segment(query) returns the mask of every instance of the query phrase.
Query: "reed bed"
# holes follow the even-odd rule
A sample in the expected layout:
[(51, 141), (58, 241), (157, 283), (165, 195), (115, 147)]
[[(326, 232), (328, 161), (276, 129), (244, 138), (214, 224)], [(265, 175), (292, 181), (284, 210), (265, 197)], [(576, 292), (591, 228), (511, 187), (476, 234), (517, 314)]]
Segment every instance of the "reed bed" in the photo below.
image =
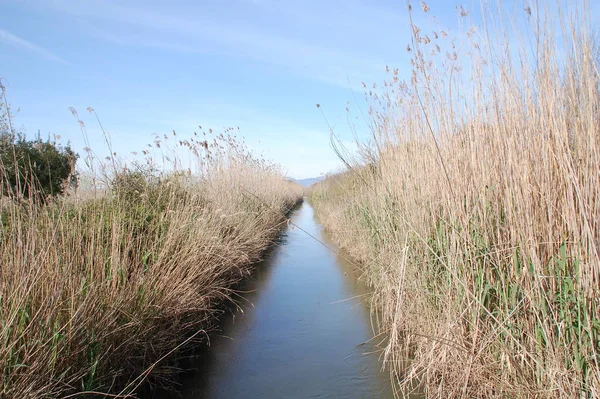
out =
[[(167, 385), (176, 370), (175, 360), (194, 343), (205, 341), (226, 303), (235, 298), (235, 285), (250, 274), (254, 264), (274, 241), (286, 221), (285, 214), (301, 199), (302, 189), (284, 179), (276, 167), (254, 157), (230, 137), (222, 135), (213, 142), (196, 138), (178, 141), (177, 151), (161, 153), (163, 158), (172, 160), (169, 169), (157, 168), (154, 160), (142, 165), (125, 167), (112, 156), (101, 166), (90, 151), (86, 160), (95, 162), (94, 186), (85, 194), (43, 202), (4, 192), (0, 217), (0, 398), (109, 397), (132, 397), (144, 381)], [(157, 139), (144, 153), (165, 149), (164, 139)], [(184, 168), (173, 156), (184, 151), (191, 168)]]
[[(364, 277), (374, 288), (373, 324), (386, 336), (382, 358), (404, 394), (416, 388), (428, 397), (533, 398), (600, 398), (600, 309), (600, 150), (598, 54), (587, 3), (534, 4), (509, 17), (505, 8), (493, 9), (485, 3), (481, 7), (484, 24), (452, 37), (434, 24), (433, 30), (412, 26), (409, 49), (413, 76), (405, 81), (398, 70), (389, 70), (389, 80), (379, 89), (368, 87), (373, 138), (361, 148), (359, 156), (351, 156), (335, 144), (350, 171), (332, 176), (312, 188), (311, 198), (320, 220), (336, 240), (359, 261)], [(412, 17), (433, 13), (425, 3), (409, 12)], [(468, 10), (459, 8), (460, 18), (467, 18)]]

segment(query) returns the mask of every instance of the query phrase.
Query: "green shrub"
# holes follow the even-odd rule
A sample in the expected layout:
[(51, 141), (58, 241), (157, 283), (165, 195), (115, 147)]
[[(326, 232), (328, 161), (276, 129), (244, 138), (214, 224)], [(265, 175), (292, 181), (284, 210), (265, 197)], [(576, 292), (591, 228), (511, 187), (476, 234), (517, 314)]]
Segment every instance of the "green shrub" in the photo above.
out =
[(78, 156), (68, 145), (65, 147), (49, 139), (45, 141), (39, 136), (32, 140), (27, 140), (23, 134), (2, 130), (0, 134), (0, 174), (2, 195), (23, 196), (29, 198), (37, 198), (43, 201), (47, 200), (50, 196), (62, 195), (67, 185), (76, 183), (75, 164)]

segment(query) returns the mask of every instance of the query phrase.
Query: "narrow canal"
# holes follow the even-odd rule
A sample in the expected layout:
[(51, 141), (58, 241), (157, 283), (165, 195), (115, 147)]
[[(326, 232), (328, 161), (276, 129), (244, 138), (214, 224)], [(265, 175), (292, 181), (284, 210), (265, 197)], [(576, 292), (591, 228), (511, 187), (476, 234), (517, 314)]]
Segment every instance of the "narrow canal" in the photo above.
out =
[[(389, 375), (381, 371), (380, 352), (375, 348), (367, 306), (364, 301), (365, 288), (354, 279), (352, 266), (306, 233), (290, 224), (283, 236), (281, 243), (261, 266), (247, 288), (249, 292), (243, 296), (242, 309), (224, 320), (220, 332), (211, 338), (210, 348), (199, 360), (196, 371), (183, 380), (180, 392), (172, 396), (187, 399), (291, 398), (393, 398)], [(305, 202), (292, 216), (292, 222), (328, 245), (333, 246), (316, 220), (311, 205)]]

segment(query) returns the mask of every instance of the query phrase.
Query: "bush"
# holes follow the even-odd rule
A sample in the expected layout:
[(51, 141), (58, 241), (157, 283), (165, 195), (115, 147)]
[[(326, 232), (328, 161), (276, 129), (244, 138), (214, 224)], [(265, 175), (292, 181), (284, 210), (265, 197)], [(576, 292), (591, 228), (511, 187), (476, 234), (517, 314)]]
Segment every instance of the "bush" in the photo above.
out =
[(37, 198), (43, 201), (47, 200), (50, 196), (62, 195), (67, 185), (76, 183), (75, 164), (78, 156), (68, 145), (64, 147), (49, 139), (45, 141), (39, 136), (32, 140), (27, 140), (23, 134), (14, 134), (7, 131), (0, 131), (0, 173), (2, 194), (12, 196), (24, 196), (28, 198)]

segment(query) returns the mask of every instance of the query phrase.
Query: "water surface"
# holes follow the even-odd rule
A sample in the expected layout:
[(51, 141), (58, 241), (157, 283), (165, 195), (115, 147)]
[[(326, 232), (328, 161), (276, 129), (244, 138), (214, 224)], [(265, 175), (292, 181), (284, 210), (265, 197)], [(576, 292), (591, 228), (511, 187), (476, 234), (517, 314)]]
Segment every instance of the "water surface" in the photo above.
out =
[[(182, 389), (176, 396), (188, 399), (289, 398), (393, 398), (389, 375), (380, 371), (379, 353), (373, 341), (368, 309), (364, 302), (365, 288), (353, 277), (352, 266), (304, 232), (290, 225), (284, 233), (282, 242), (259, 268), (248, 288), (252, 291), (243, 296), (242, 310), (225, 317), (221, 327), (222, 331), (211, 338), (210, 348), (198, 360), (197, 370), (182, 381)], [(306, 202), (292, 215), (292, 222), (315, 237), (331, 246), (314, 216), (312, 207)]]

